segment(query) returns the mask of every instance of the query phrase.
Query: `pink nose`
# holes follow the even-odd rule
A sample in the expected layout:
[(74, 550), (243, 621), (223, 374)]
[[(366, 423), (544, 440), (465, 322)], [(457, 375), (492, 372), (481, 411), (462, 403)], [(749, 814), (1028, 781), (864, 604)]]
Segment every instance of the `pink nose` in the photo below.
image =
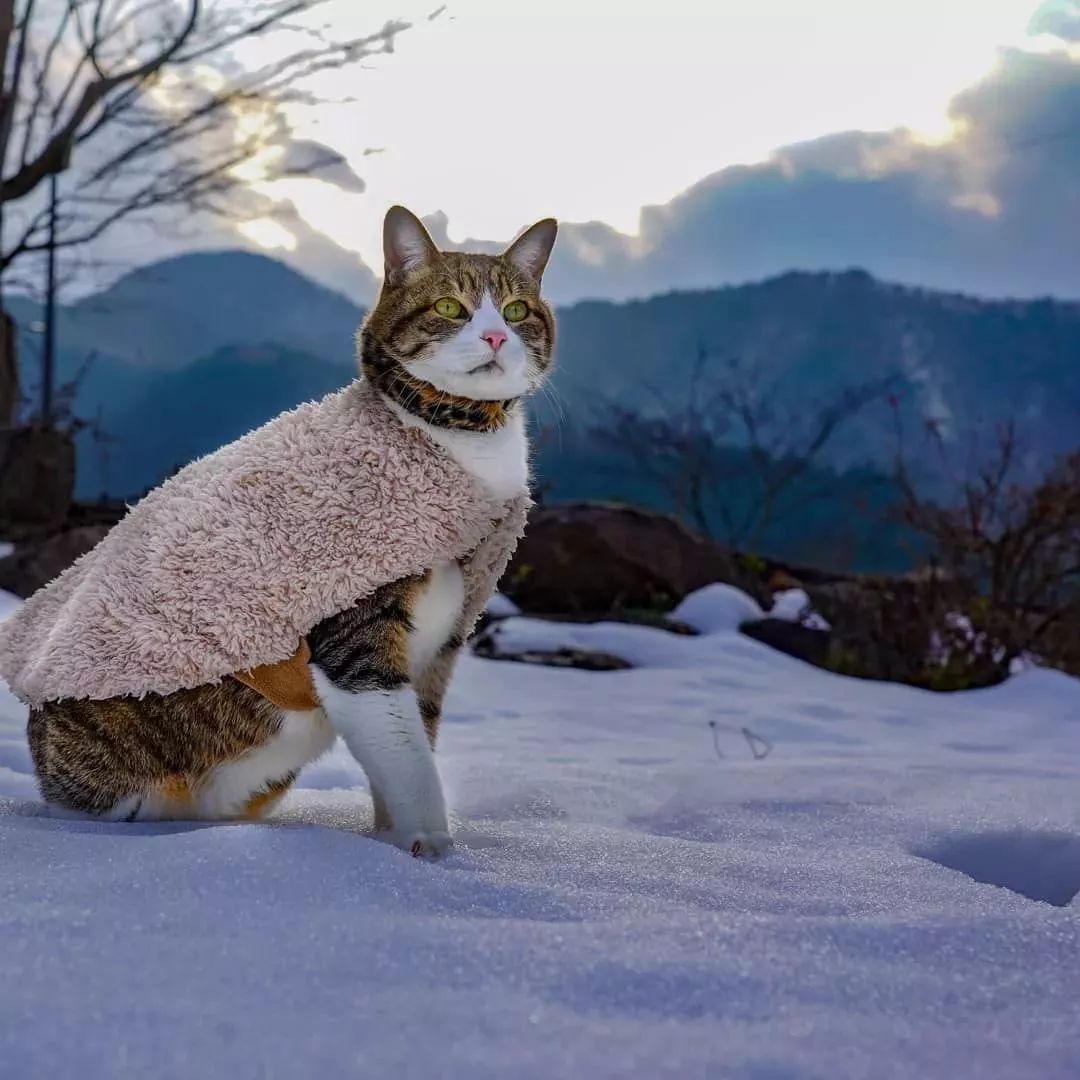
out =
[(485, 331), (480, 334), (481, 339), (488, 343), (493, 351), (497, 351), (504, 344), (507, 339), (507, 333), (501, 330), (494, 329)]

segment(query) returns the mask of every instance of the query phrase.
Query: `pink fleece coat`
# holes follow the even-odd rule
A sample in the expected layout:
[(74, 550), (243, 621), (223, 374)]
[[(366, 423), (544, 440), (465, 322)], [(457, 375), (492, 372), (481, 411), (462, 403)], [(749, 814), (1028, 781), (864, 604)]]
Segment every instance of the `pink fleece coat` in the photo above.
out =
[(191, 464), (141, 500), (99, 545), (30, 599), (0, 627), (0, 673), (19, 697), (30, 704), (65, 698), (103, 698), (187, 689), (294, 656), (298, 641), (316, 624), (383, 585), (451, 559), (462, 560), (467, 595), (461, 630), (470, 631), (522, 534), (529, 499), (500, 502), (420, 431), (403, 425), (369, 384), (360, 379), (346, 389), (282, 415), (248, 435)]

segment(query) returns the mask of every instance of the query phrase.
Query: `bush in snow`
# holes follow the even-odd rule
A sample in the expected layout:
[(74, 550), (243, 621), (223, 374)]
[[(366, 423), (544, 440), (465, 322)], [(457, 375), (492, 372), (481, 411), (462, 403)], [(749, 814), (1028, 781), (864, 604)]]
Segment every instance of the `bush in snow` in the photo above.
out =
[(932, 556), (925, 571), (901, 580), (867, 579), (812, 591), (815, 604), (835, 630), (828, 665), (845, 673), (902, 681), (934, 689), (952, 690), (991, 685), (1005, 679), (1017, 663), (1036, 657), (1045, 664), (1080, 675), (1080, 450), (1063, 456), (1035, 484), (1012, 481), (1017, 444), (1010, 428), (1003, 432), (991, 463), (962, 484), (957, 502), (944, 506), (919, 496), (901, 467), (898, 477), (905, 497), (904, 522), (925, 536)]

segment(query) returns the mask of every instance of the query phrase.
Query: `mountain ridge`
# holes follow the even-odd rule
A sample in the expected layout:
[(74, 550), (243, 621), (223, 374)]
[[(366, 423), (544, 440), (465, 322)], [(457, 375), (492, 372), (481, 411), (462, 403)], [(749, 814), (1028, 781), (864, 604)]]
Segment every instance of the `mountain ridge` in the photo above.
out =
[[(1033, 468), (1075, 441), (1080, 403), (1080, 301), (997, 299), (882, 282), (860, 269), (836, 271), (791, 271), (748, 284), (666, 292), (645, 300), (585, 300), (559, 310), (558, 363), (550, 386), (562, 409), (540, 394), (533, 407), (539, 428), (559, 436), (542, 442), (539, 460), (557, 498), (561, 489), (582, 496), (582, 477), (594, 476), (598, 496), (611, 490), (593, 466), (602, 457), (590, 433), (604, 422), (605, 405), (656, 410), (656, 384), (670, 394), (673, 409), (685, 398), (696, 356), (706, 353), (708, 379), (735, 361), (758, 393), (772, 395), (778, 412), (804, 418), (850, 386), (870, 379), (895, 378), (905, 424), (915, 433), (931, 417), (957, 446), (974, 431), (1018, 417), (1029, 430)], [(352, 339), (364, 312), (345, 297), (313, 282), (277, 259), (241, 251), (189, 253), (134, 271), (102, 292), (60, 310), (58, 383), (70, 379), (92, 357), (75, 398), (76, 413), (116, 440), (103, 449), (83, 433), (78, 486), (82, 495), (134, 496), (195, 453), (215, 448), (300, 400), (319, 395), (349, 380), (356, 373)], [(830, 446), (823, 464), (840, 470), (890, 461), (894, 421), (879, 404), (857, 415)], [(35, 334), (22, 334), (24, 386), (33, 395), (36, 382)], [(41, 313), (26, 299), (13, 298), (10, 309), (25, 330)]]
[[(330, 355), (341, 346), (341, 326), (358, 322), (364, 312), (343, 294), (327, 288), (275, 258), (241, 249), (224, 249), (180, 254), (132, 270), (101, 291), (58, 308), (57, 337), (64, 351), (92, 354), (153, 369), (179, 368), (225, 345), (257, 341), (276, 341), (289, 348)], [(22, 326), (41, 317), (40, 305), (25, 297), (9, 297), (8, 308)]]

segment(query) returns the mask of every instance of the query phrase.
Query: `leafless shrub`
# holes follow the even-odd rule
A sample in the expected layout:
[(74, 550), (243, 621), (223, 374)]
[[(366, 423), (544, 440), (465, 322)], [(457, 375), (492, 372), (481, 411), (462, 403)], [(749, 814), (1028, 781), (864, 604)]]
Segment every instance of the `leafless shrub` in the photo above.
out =
[(953, 498), (929, 499), (913, 483), (902, 455), (897, 455), (897, 482), (903, 496), (899, 519), (926, 540), (928, 556), (920, 571), (900, 580), (866, 579), (813, 596), (816, 605), (835, 627), (831, 666), (846, 673), (898, 680), (935, 689), (961, 689), (1000, 683), (1016, 665), (1028, 662), (1044, 663), (1080, 674), (1080, 449), (1062, 456), (1036, 481), (1017, 480), (1018, 442), (1014, 425), (1001, 428), (993, 450), (954, 490)]
[[(684, 394), (676, 398), (668, 388), (644, 387), (653, 406), (610, 404), (593, 431), (598, 442), (628, 459), (640, 475), (669, 497), (683, 523), (742, 549), (759, 550), (764, 535), (782, 519), (831, 494), (828, 486), (811, 484), (796, 492), (842, 427), (871, 402), (885, 399), (893, 379), (878, 379), (847, 388), (824, 404), (792, 400), (782, 384), (768, 383), (736, 360), (716, 359), (702, 346), (697, 353)], [(752, 497), (734, 500), (731, 492), (746, 493), (749, 480)]]

